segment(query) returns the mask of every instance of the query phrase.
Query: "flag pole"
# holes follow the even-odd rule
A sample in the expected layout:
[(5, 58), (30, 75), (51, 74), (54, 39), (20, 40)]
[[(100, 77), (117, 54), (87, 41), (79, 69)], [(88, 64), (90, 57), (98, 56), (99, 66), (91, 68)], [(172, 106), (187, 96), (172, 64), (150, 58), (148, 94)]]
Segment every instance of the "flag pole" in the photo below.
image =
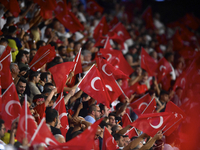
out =
[(117, 81), (115, 80), (116, 83), (124, 96), (127, 97), (123, 90), (122, 89), (119, 85)]
[(146, 107), (141, 114), (143, 114), (148, 107), (154, 99), (153, 97), (152, 99)]

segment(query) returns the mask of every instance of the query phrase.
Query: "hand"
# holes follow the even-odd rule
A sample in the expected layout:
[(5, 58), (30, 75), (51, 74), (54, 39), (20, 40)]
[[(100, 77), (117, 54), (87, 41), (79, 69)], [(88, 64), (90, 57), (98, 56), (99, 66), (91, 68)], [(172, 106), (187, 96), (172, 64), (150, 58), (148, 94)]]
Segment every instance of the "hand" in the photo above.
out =
[(22, 71), (19, 73), (20, 76), (24, 76), (26, 73), (26, 71)]
[(69, 93), (72, 97), (75, 93), (76, 89), (72, 89)]
[(71, 71), (69, 75), (69, 78), (72, 78), (74, 75), (74, 71)]
[(75, 125), (79, 125), (81, 120), (77, 117), (73, 117), (71, 121), (71, 123)]
[(39, 81), (40, 85), (44, 86), (45, 84), (45, 82), (41, 80)]
[(153, 138), (157, 140), (158, 140), (162, 139), (163, 135), (161, 130), (157, 132)]
[(125, 103), (129, 103), (130, 101), (130, 100), (126, 95), (125, 99)]
[(55, 95), (57, 92), (57, 88), (56, 87), (52, 90), (54, 93)]
[(83, 106), (82, 102), (81, 102), (78, 107), (79, 111), (80, 110), (84, 107)]

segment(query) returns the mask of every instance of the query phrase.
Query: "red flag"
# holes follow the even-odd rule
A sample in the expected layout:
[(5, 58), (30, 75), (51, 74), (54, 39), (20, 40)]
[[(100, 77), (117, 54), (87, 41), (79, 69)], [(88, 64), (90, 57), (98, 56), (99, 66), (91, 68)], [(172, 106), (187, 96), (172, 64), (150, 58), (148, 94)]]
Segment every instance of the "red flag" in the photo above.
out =
[(141, 68), (147, 71), (149, 76), (154, 76), (157, 68), (157, 64), (153, 58), (143, 49), (145, 48), (142, 48), (141, 53)]
[(127, 132), (123, 135), (128, 135), (130, 139), (135, 136), (139, 136), (139, 135), (135, 127), (130, 128), (132, 129), (127, 130)]
[(67, 80), (67, 78), (70, 72), (73, 68), (74, 66), (74, 62), (66, 62), (64, 63), (58, 64), (50, 68), (49, 70), (53, 76), (53, 78), (57, 88), (57, 93), (58, 93), (62, 92), (64, 87)]
[(57, 5), (56, 0), (46, 1), (41, 0), (43, 1), (40, 0), (34, 0), (34, 2), (38, 4), (41, 8), (42, 9), (44, 9), (44, 11), (49, 10), (55, 10)]
[[(118, 98), (122, 93), (122, 92), (115, 80), (113, 76), (112, 71), (114, 67), (111, 64), (110, 67), (106, 68), (108, 66), (108, 62), (107, 64), (106, 60), (98, 58), (99, 59), (96, 59), (97, 64), (99, 72), (101, 73), (103, 80), (104, 83), (106, 88), (108, 89), (108, 92), (110, 96), (111, 100), (110, 102), (112, 102)], [(109, 69), (112, 67), (112, 70)], [(109, 72), (111, 73), (108, 73)]]
[(102, 35), (106, 35), (108, 33), (109, 29), (105, 16), (103, 16), (98, 25), (95, 27), (93, 35), (93, 38), (97, 41), (98, 38)]
[(37, 129), (31, 139), (29, 143), (31, 145), (35, 145), (44, 144), (48, 146), (51, 145), (59, 145), (59, 144), (55, 138), (52, 134), (45, 122), (45, 118), (43, 118), (40, 123)]
[(124, 42), (129, 39), (131, 38), (130, 34), (129, 34), (123, 24), (119, 22), (109, 33), (109, 35), (114, 35), (112, 34), (117, 33), (118, 36), (121, 37), (121, 38), (123, 41)]
[(53, 60), (56, 55), (55, 48), (53, 47), (50, 44), (45, 46), (40, 47), (32, 60), (29, 64), (30, 69), (34, 71), (36, 71), (40, 68), (45, 64)]
[[(1, 83), (2, 89), (7, 89), (10, 84), (11, 84), (12, 80), (12, 76), (9, 68), (10, 68), (11, 56), (11, 48), (8, 46), (7, 46), (0, 58), (0, 69), (1, 81), (2, 81)], [(6, 81), (8, 82), (5, 82)]]
[(28, 141), (29, 142), (34, 133), (37, 128), (36, 124), (34, 120), (34, 118), (31, 113), (28, 107), (27, 100), (27, 96), (26, 98), (23, 105), (20, 115), (19, 122), (18, 121), (18, 126), (16, 134), (16, 139), (20, 142), (22, 142), (25, 137), (27, 137)]
[(86, 10), (89, 15), (93, 15), (97, 12), (100, 12), (102, 14), (104, 9), (94, 0), (87, 0), (87, 10)]
[[(19, 100), (15, 86), (13, 82), (10, 82), (10, 84), (8, 88), (6, 89), (2, 95), (2, 110), (1, 114), (2, 118), (5, 122), (5, 127), (8, 129), (12, 128), (11, 127), (12, 121), (17, 118), (20, 114), (21, 109), (21, 105), (19, 101)], [(12, 80), (11, 78), (10, 80)]]
[(66, 137), (66, 134), (69, 128), (68, 118), (67, 115), (65, 105), (63, 93), (62, 91), (61, 93), (56, 101), (54, 106), (52, 107), (54, 108), (58, 111), (59, 115), (59, 118), (61, 123), (61, 127), (60, 129), (63, 136)]
[(100, 36), (96, 42), (94, 46), (95, 47), (99, 46), (103, 47), (105, 45), (107, 37), (101, 36)]
[(119, 21), (117, 17), (115, 16), (112, 21), (109, 22), (109, 28), (112, 29), (116, 24), (117, 26), (117, 24)]
[[(2, 105), (2, 98), (1, 89), (2, 91), (1, 82), (1, 75), (0, 78), (0, 106), (3, 106)], [(3, 107), (0, 107), (0, 113), (2, 109), (2, 108)]]
[(0, 0), (0, 4), (1, 2), (5, 7), (7, 9), (12, 13), (14, 17), (18, 17), (19, 13), (21, 12), (19, 4), (17, 0), (9, 0), (11, 1), (7, 0)]
[(64, 16), (63, 15), (63, 14), (56, 15), (56, 17), (59, 21), (59, 22), (65, 26), (71, 33), (73, 33), (77, 31), (82, 30), (80, 31), (84, 30), (84, 26), (82, 25), (78, 19), (73, 13), (68, 10), (67, 10)]
[(133, 74), (133, 70), (132, 68), (128, 63), (124, 57), (121, 51), (116, 50), (104, 49), (100, 49), (100, 53), (101, 53), (103, 57), (105, 57), (108, 62), (117, 68), (118, 68), (127, 75), (129, 76), (132, 72)]
[(170, 63), (163, 57), (163, 58), (159, 60), (158, 64), (158, 68), (157, 71), (158, 73), (157, 78), (159, 84), (160, 82), (164, 77), (165, 76), (169, 75), (172, 70)]
[(52, 150), (56, 148), (57, 149), (61, 149), (63, 150), (67, 149), (76, 150), (74, 149), (83, 150), (88, 150), (93, 148), (95, 140), (94, 140), (96, 132), (98, 128), (98, 126), (101, 122), (103, 118), (100, 119), (90, 126), (82, 133), (69, 141), (65, 143), (61, 144), (58, 145), (60, 146), (50, 146), (49, 149), (53, 149)]
[(48, 19), (52, 19), (53, 17), (53, 11), (51, 10), (47, 11), (43, 9), (41, 9), (40, 14), (45, 20)]
[(109, 108), (110, 108), (110, 101), (111, 101), (109, 96), (108, 93), (107, 89), (104, 84), (102, 80), (103, 80), (100, 73), (97, 68), (93, 65), (88, 72), (84, 77), (81, 82), (80, 81), (78, 87), (83, 91), (96, 100), (97, 100), (98, 103), (101, 103), (105, 105)]
[(122, 125), (123, 128), (126, 127), (126, 126), (131, 124), (132, 122), (130, 117), (126, 112), (122, 117), (122, 121), (123, 127)]
[(59, 15), (64, 16), (67, 11), (67, 5), (65, 0), (58, 0), (60, 1), (56, 1), (57, 5), (55, 11), (55, 15)]
[(189, 14), (186, 14), (181, 20), (182, 23), (187, 26), (195, 30), (197, 30), (200, 24), (199, 24), (197, 19), (196, 21), (196, 19), (193, 15)]
[(171, 112), (180, 114), (184, 117), (182, 118), (185, 118), (185, 114), (178, 106), (173, 103), (174, 102), (169, 101), (166, 106), (165, 112)]
[(172, 115), (172, 113), (164, 112), (165, 113), (160, 113), (144, 114), (140, 115), (136, 121), (131, 124), (131, 126), (132, 126), (142, 131), (152, 137), (160, 130), (164, 129), (163, 128), (166, 124)]
[(153, 20), (152, 12), (152, 8), (150, 6), (143, 12), (142, 17), (144, 20), (146, 24), (146, 28), (149, 29), (155, 29), (155, 26)]
[(119, 147), (118, 146), (115, 140), (114, 139), (114, 138), (109, 132), (107, 128), (104, 128), (103, 142), (102, 146), (102, 150), (115, 150)]
[(137, 115), (140, 115), (147, 107), (151, 100), (151, 96), (148, 94), (145, 95), (135, 101), (129, 105)]
[(74, 70), (74, 75), (79, 74), (77, 73), (82, 73), (82, 69), (81, 56), (81, 50), (80, 48), (79, 52), (74, 59), (75, 64), (74, 67), (73, 72)]

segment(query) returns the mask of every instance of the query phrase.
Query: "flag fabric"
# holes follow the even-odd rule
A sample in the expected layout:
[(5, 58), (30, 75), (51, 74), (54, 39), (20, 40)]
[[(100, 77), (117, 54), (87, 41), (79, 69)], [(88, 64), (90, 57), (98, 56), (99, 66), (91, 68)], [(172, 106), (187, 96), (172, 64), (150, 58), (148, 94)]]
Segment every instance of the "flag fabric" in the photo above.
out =
[(57, 5), (54, 11), (56, 16), (59, 15), (57, 16), (61, 15), (59, 16), (64, 16), (67, 11), (67, 4), (65, 0), (58, 0), (60, 1), (56, 1)]
[(142, 131), (152, 137), (160, 130), (164, 129), (163, 128), (166, 124), (172, 115), (172, 113), (165, 112), (163, 113), (158, 113), (144, 114), (140, 115), (136, 121), (131, 124), (131, 126), (132, 126)]
[(105, 8), (103, 8), (94, 0), (87, 0), (87, 9), (86, 10), (89, 15), (93, 15), (97, 12), (100, 12), (102, 14), (104, 9)]
[(107, 61), (115, 67), (121, 70), (125, 74), (129, 76), (130, 74), (134, 72), (134, 71), (130, 65), (128, 63), (124, 57), (121, 51), (116, 50), (104, 49), (100, 49), (100, 53), (101, 53), (103, 57), (105, 57)]
[(65, 63), (58, 64), (50, 68), (49, 70), (51, 73), (53, 77), (53, 79), (56, 85), (57, 89), (57, 93), (58, 93), (62, 92), (67, 80), (69, 74), (72, 70), (74, 66), (75, 63), (73, 62), (63, 62)]
[[(11, 127), (11, 125), (14, 119), (15, 120), (20, 114), (21, 108), (21, 104), (20, 104), (16, 89), (14, 84), (13, 81), (8, 84), (10, 84), (8, 88), (6, 89), (2, 95), (2, 110), (1, 114), (2, 118), (5, 122), (5, 127), (8, 129), (12, 128)], [(13, 79), (11, 78), (9, 81), (10, 81)]]
[(194, 30), (197, 30), (198, 29), (200, 25), (198, 21), (195, 16), (194, 16), (191, 14), (187, 14), (179, 21), (182, 23), (186, 26)]
[(122, 117), (122, 123), (123, 125), (122, 126), (123, 128), (126, 127), (126, 126), (131, 124), (132, 122), (130, 116), (129, 117), (128, 113), (125, 113)]
[(74, 61), (75, 63), (73, 71), (74, 71), (74, 75), (79, 74), (77, 73), (82, 73), (82, 69), (81, 56), (81, 49), (80, 49), (78, 54), (75, 56)]
[(129, 105), (137, 115), (139, 115), (146, 109), (148, 105), (151, 100), (151, 96), (148, 94), (145, 95), (133, 102)]
[(81, 81), (80, 83), (79, 81), (78, 87), (83, 91), (96, 100), (97, 100), (97, 103), (101, 103), (105, 105), (109, 108), (110, 108), (110, 96), (109, 96), (107, 88), (106, 88), (101, 75), (97, 68), (93, 65), (88, 72), (83, 78)]
[(1, 2), (5, 7), (7, 9), (12, 13), (14, 17), (18, 17), (19, 13), (21, 12), (19, 4), (17, 0), (9, 0), (11, 1), (7, 0), (0, 0), (0, 4)]
[(155, 27), (152, 14), (152, 9), (149, 5), (149, 7), (147, 7), (147, 9), (143, 12), (142, 17), (144, 20), (146, 24), (146, 28), (149, 29), (155, 29)]
[(127, 130), (127, 132), (123, 135), (128, 135), (130, 139), (135, 136), (139, 136), (139, 135), (136, 128), (134, 127), (130, 128), (132, 129)]
[(103, 118), (100, 119), (86, 129), (85, 131), (74, 138), (67, 142), (62, 144), (61, 143), (57, 146), (53, 146), (47, 147), (51, 150), (56, 149), (61, 149), (63, 150), (68, 149), (72, 149), (87, 150), (92, 149), (94, 145), (95, 139), (94, 140), (96, 132), (98, 128), (98, 126), (101, 122)]
[(43, 118), (38, 126), (37, 130), (36, 130), (31, 139), (29, 143), (31, 145), (35, 145), (44, 144), (48, 146), (51, 145), (59, 145), (59, 144), (55, 138), (52, 134), (48, 126), (46, 125), (45, 118)]
[(120, 38), (121, 36), (121, 38), (123, 41), (124, 42), (132, 37), (130, 35), (122, 23), (119, 22), (116, 26), (112, 27), (114, 28), (110, 30), (112, 31), (109, 32), (109, 35), (113, 35), (115, 32)]
[(163, 57), (163, 58), (159, 60), (158, 64), (157, 75), (157, 82), (160, 83), (163, 78), (168, 75), (169, 75), (172, 70), (170, 63)]
[[(112, 70), (110, 69), (111, 67), (114, 68), (111, 64), (109, 69), (109, 66), (107, 69), (109, 70), (106, 70), (106, 66), (107, 66), (106, 60), (99, 58), (97, 59), (96, 60), (97, 64), (99, 72), (100, 72), (104, 83), (106, 88), (108, 89), (108, 92), (110, 96), (111, 100), (110, 102), (112, 102), (118, 98), (122, 93), (122, 92), (115, 80), (113, 74), (112, 75)], [(109, 72), (111, 73), (108, 73)]]
[(119, 21), (117, 17), (115, 15), (114, 17), (109, 23), (109, 28), (112, 29), (116, 24), (117, 26), (117, 24)]
[[(8, 46), (7, 46), (0, 58), (0, 68), (1, 82), (2, 80), (1, 85), (2, 89), (7, 89), (10, 84), (11, 84), (12, 80), (12, 76), (9, 68), (10, 68), (11, 56), (11, 48)], [(5, 82), (6, 81), (8, 82)]]
[[(1, 90), (2, 92), (1, 81), (1, 75), (0, 78), (0, 106), (3, 106), (2, 105), (2, 93)], [(2, 109), (2, 108), (3, 107), (0, 107), (0, 113)]]
[(114, 139), (114, 138), (110, 133), (106, 127), (104, 129), (103, 142), (102, 146), (102, 150), (115, 150), (119, 147), (118, 146), (115, 140)]
[(40, 68), (45, 64), (53, 60), (56, 55), (55, 48), (53, 47), (50, 44), (45, 46), (40, 47), (30, 63), (29, 64), (29, 68), (34, 71), (36, 71)]
[(56, 0), (46, 1), (42, 1), (44, 0), (40, 1), (42, 0), (34, 0), (34, 3), (36, 3), (42, 8), (40, 9), (44, 9), (44, 11), (55, 10), (57, 5)]
[(59, 114), (59, 118), (61, 123), (61, 127), (60, 129), (63, 136), (66, 137), (66, 134), (69, 128), (69, 126), (67, 114), (65, 106), (64, 98), (63, 93), (62, 91), (61, 93), (57, 99), (55, 103), (55, 104), (57, 104), (52, 107), (57, 110)]
[(154, 113), (156, 109), (156, 102), (155, 98), (152, 98), (148, 105), (147, 106), (143, 111), (142, 114), (150, 113)]
[(142, 48), (141, 53), (141, 68), (147, 71), (149, 76), (154, 76), (157, 69), (157, 64), (153, 58), (146, 52), (144, 48)]
[(105, 16), (103, 16), (98, 25), (95, 27), (93, 35), (93, 38), (97, 41), (99, 37), (100, 37), (107, 34), (109, 30), (109, 29)]
[(34, 120), (34, 118), (31, 113), (28, 106), (27, 101), (27, 100), (26, 98), (22, 107), (19, 119), (16, 135), (16, 139), (20, 142), (22, 143), (23, 140), (26, 136), (28, 140), (28, 142), (30, 142), (31, 138), (32, 137), (34, 133), (37, 128), (36, 124)]
[(82, 25), (78, 19), (74, 14), (74, 13), (69, 11), (70, 10), (67, 10), (64, 16), (63, 13), (57, 14), (56, 17), (60, 23), (64, 25), (64, 27), (68, 29), (71, 33), (75, 33), (76, 31), (80, 31), (84, 30), (84, 26)]

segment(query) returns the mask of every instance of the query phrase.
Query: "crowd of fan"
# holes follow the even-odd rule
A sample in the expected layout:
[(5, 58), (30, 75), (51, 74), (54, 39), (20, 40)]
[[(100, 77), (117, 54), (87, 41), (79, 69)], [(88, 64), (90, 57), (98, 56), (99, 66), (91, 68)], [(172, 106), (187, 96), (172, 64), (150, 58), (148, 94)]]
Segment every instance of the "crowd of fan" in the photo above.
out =
[[(147, 30), (144, 21), (141, 17), (141, 10), (134, 10), (134, 18), (130, 23), (125, 12), (124, 6), (116, 2), (112, 2), (113, 7), (107, 12), (103, 14), (97, 12), (93, 17), (87, 14), (84, 6), (79, 0), (71, 0), (72, 11), (84, 26), (84, 31), (79, 31), (72, 33), (66, 29), (56, 18), (44, 20), (40, 15), (40, 11), (39, 6), (31, 1), (19, 0), (21, 11), (20, 15), (16, 18), (0, 3), (0, 27), (3, 34), (0, 38), (0, 56), (7, 45), (11, 47), (12, 60), (10, 65), (10, 69), (21, 105), (23, 104), (25, 94), (28, 94), (28, 102), (29, 108), (38, 125), (43, 117), (41, 109), (45, 106), (46, 122), (50, 127), (51, 132), (60, 143), (66, 142), (80, 134), (89, 126), (99, 119), (104, 117), (104, 121), (100, 124), (101, 130), (97, 133), (95, 138), (99, 140), (101, 146), (103, 135), (103, 128), (106, 127), (113, 136), (120, 149), (153, 149), (157, 150), (163, 149), (177, 149), (164, 142), (163, 133), (159, 131), (151, 140), (147, 134), (138, 131), (140, 136), (131, 138), (123, 135), (131, 126), (123, 128), (121, 119), (130, 103), (147, 93), (156, 98), (157, 105), (156, 112), (163, 112), (167, 102), (171, 100), (178, 106), (182, 105), (181, 100), (182, 88), (177, 88), (175, 92), (171, 91), (163, 91), (161, 86), (153, 77), (150, 83), (147, 71), (140, 68), (140, 55), (142, 46), (156, 62), (163, 57), (172, 65), (171, 80), (175, 81), (177, 77), (181, 74), (185, 66), (184, 58), (179, 56), (174, 60), (173, 44), (170, 41), (164, 45), (160, 45), (161, 53), (158, 54), (154, 49), (158, 43), (156, 36), (165, 33), (169, 40), (175, 32), (173, 29), (169, 29), (160, 21), (160, 17), (157, 12), (154, 16), (154, 24), (156, 28)], [(92, 36), (93, 31), (104, 14), (108, 23), (116, 16), (123, 24), (129, 32), (131, 39), (125, 43), (125, 50), (123, 50), (124, 56), (129, 64), (135, 71), (131, 74), (128, 82), (129, 86), (139, 83), (137, 90), (130, 98), (120, 99), (116, 99), (111, 105), (110, 109), (102, 104), (97, 104), (97, 101), (82, 91), (77, 89), (78, 77), (77, 75), (76, 84), (72, 85), (67, 84), (64, 88), (65, 103), (68, 114), (69, 126), (69, 130), (64, 138), (60, 131), (60, 122), (58, 118), (58, 113), (55, 109), (51, 109), (58, 96), (56, 88), (51, 75), (48, 69), (55, 65), (65, 62), (73, 60), (82, 46), (82, 52), (81, 56), (83, 73), (80, 75), (83, 77), (85, 72), (87, 72), (94, 63), (95, 53), (99, 51), (99, 47), (94, 47), (95, 41)], [(46, 64), (36, 72), (29, 70), (28, 64), (33, 58), (39, 48), (48, 44), (55, 46), (56, 56), (50, 63)], [(6, 132), (3, 120), (0, 120), (0, 143), (4, 145), (10, 143), (19, 148), (19, 143), (13, 141), (9, 142), (11, 135), (15, 130)], [(120, 44), (112, 41), (111, 45), (113, 49), (120, 50)], [(137, 115), (132, 110), (130, 116), (133, 121), (137, 119)], [(75, 74), (71, 72), (68, 78), (72, 78)], [(121, 86), (123, 80), (116, 80)]]

